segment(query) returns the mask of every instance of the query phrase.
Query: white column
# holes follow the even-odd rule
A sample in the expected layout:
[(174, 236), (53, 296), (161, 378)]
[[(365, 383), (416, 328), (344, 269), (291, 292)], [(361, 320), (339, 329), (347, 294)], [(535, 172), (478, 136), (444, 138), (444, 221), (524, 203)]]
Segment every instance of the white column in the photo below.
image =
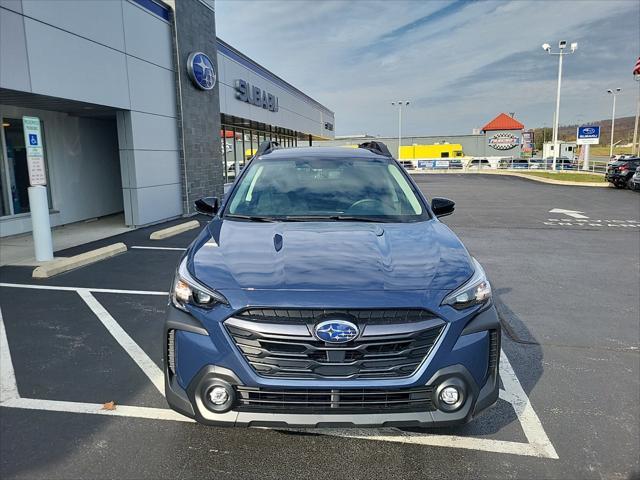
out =
[(46, 187), (42, 186), (33, 186), (28, 188), (28, 193), (32, 225), (32, 230), (34, 243), (35, 255), (37, 261), (48, 261), (53, 259), (53, 248), (48, 206), (47, 191)]
[(588, 144), (584, 144), (586, 145), (583, 145), (584, 152), (583, 165), (582, 170), (587, 171), (589, 170), (590, 150), (590, 145)]
[(560, 99), (561, 91), (562, 64), (564, 54), (563, 56), (562, 50), (559, 55), (558, 79), (557, 86), (556, 109), (554, 120), (554, 135), (553, 142), (554, 150), (552, 166), (552, 171), (556, 171), (556, 162), (558, 155), (558, 140), (559, 118)]

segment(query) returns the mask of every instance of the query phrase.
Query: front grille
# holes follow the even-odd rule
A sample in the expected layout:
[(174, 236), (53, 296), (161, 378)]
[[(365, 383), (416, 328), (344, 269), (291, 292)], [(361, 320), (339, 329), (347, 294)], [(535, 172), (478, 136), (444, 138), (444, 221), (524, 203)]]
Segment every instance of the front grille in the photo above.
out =
[[(352, 341), (341, 344), (330, 344), (317, 339), (311, 333), (314, 324), (279, 324), (259, 323), (232, 318), (225, 321), (225, 327), (250, 365), (259, 375), (268, 377), (309, 378), (393, 378), (409, 376), (415, 371), (429, 353), (439, 337), (444, 327), (444, 322), (431, 320), (415, 324), (411, 324), (411, 328), (397, 329), (401, 333), (374, 335), (364, 335)], [(381, 327), (388, 331), (393, 332), (395, 328)]]
[(377, 389), (327, 389), (323, 390), (259, 388), (236, 386), (238, 397), (236, 410), (241, 411), (278, 411), (285, 410), (289, 413), (358, 413), (414, 411), (435, 411), (432, 400), (433, 387), (420, 387), (408, 389), (381, 390)]
[(250, 308), (234, 315), (238, 318), (265, 323), (315, 323), (328, 316), (337, 313), (346, 315), (354, 319), (357, 324), (393, 324), (418, 322), (438, 318), (428, 310), (410, 308), (402, 309), (357, 309), (335, 310), (313, 309), (280, 309)]

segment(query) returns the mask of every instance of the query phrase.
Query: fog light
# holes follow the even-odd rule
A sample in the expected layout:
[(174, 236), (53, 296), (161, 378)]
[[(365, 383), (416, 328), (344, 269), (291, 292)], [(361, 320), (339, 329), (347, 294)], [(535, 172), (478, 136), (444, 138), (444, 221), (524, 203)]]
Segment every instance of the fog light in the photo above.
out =
[(223, 413), (231, 409), (235, 401), (235, 394), (233, 388), (225, 382), (220, 380), (215, 380), (215, 381), (202, 386), (201, 395), (202, 400), (207, 409), (217, 413)]
[(209, 397), (211, 402), (215, 405), (222, 405), (228, 401), (229, 396), (225, 387), (219, 386), (215, 386), (209, 393)]
[(446, 386), (440, 393), (440, 400), (447, 405), (455, 405), (459, 401), (460, 397), (459, 391), (456, 387), (450, 386)]

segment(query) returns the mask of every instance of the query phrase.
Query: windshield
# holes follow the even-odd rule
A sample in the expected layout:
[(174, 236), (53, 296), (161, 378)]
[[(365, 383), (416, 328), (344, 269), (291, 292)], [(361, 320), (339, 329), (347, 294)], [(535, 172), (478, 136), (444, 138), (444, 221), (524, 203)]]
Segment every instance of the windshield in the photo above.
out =
[(233, 192), (224, 215), (228, 218), (241, 218), (301, 221), (318, 219), (339, 221), (348, 220), (403, 222), (421, 220), (430, 218), (421, 201), (398, 166), (391, 159), (370, 159), (285, 158), (253, 161)]

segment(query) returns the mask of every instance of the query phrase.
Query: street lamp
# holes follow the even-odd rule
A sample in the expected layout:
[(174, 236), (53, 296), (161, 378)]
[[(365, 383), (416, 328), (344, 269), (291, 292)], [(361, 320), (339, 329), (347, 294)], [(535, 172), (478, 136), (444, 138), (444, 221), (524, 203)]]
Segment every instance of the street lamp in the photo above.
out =
[[(634, 149), (632, 149), (632, 154), (634, 151), (636, 156), (640, 156), (640, 143), (638, 140), (638, 131), (640, 119), (640, 73), (634, 74), (634, 79), (638, 85), (637, 105), (636, 112), (634, 128), (633, 143)], [(640, 59), (639, 57), (638, 63), (640, 63)]]
[(561, 85), (562, 69), (563, 57), (568, 54), (573, 53), (578, 49), (578, 43), (576, 42), (570, 44), (570, 52), (565, 51), (567, 46), (567, 42), (563, 40), (558, 43), (559, 52), (552, 52), (550, 44), (546, 43), (542, 45), (543, 50), (544, 50), (551, 55), (559, 55), (558, 79), (557, 88), (556, 107), (554, 120), (553, 139), (553, 159), (552, 168), (554, 172), (556, 168), (556, 162), (558, 154), (558, 131), (559, 117), (560, 99)]
[(611, 89), (607, 89), (607, 93), (613, 95), (613, 104), (612, 113), (611, 128), (610, 151), (610, 160), (613, 155), (614, 137), (615, 116), (616, 100), (617, 95), (623, 90), (620, 88), (616, 88), (615, 91)]
[(396, 101), (391, 103), (392, 106), (398, 105), (398, 159), (400, 159), (400, 154), (402, 135), (402, 106), (407, 106), (411, 103), (408, 101)]

